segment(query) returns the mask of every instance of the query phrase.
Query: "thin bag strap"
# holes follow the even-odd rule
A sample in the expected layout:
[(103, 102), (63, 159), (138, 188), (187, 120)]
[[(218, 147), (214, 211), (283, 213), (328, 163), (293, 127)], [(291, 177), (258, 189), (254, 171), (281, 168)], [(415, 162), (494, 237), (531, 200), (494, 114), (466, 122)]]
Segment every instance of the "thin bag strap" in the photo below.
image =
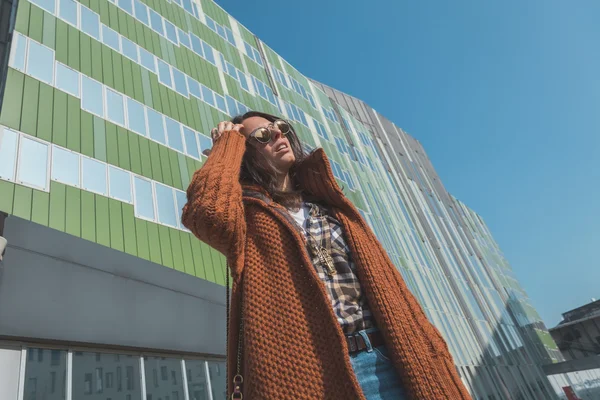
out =
[[(243, 398), (242, 388), (243, 382), (243, 377), (241, 373), (242, 338), (243, 328), (243, 303), (240, 303), (240, 328), (238, 336), (237, 363), (236, 361), (236, 374), (233, 379), (233, 390), (231, 396), (231, 400), (242, 400)], [(230, 290), (229, 288), (230, 284), (229, 269), (227, 265), (226, 276), (226, 329), (227, 341), (229, 337), (230, 307)], [(229, 346), (227, 343), (226, 348), (226, 353), (227, 377), (229, 377)], [(240, 280), (240, 290), (243, 287)], [(242, 300), (243, 296), (241, 296)]]

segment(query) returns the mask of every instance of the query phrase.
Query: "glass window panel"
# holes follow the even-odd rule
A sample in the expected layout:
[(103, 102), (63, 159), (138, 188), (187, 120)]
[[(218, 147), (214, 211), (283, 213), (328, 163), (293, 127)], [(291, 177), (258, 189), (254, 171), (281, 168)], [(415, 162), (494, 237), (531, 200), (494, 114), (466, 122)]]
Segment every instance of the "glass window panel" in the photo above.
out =
[(135, 15), (137, 19), (144, 23), (145, 25), (149, 25), (148, 8), (145, 4), (138, 0), (134, 0)]
[(161, 223), (172, 226), (177, 226), (175, 207), (173, 193), (173, 189), (164, 185), (156, 183), (155, 186), (157, 203), (158, 217), (158, 221)]
[(209, 28), (214, 31), (216, 31), (216, 25), (214, 21), (210, 17), (206, 16), (206, 23)]
[(254, 60), (261, 66), (263, 66), (262, 57), (260, 55), (259, 51), (255, 49), (253, 49), (254, 53)]
[(238, 70), (238, 78), (241, 85), (244, 90), (249, 91), (249, 89), (247, 79), (245, 74)]
[(114, 198), (127, 202), (132, 203), (131, 180), (131, 175), (129, 172), (116, 168), (112, 166), (109, 166), (109, 195)]
[(152, 185), (150, 181), (141, 178), (137, 176), (134, 176), (135, 202), (135, 214), (136, 216), (152, 220), (155, 218), (154, 211), (153, 195), (152, 190)]
[(32, 4), (33, 3), (37, 5), (43, 9), (53, 14), (55, 13), (55, 1), (53, 0), (32, 0)]
[(89, 111), (103, 118), (104, 116), (103, 108), (102, 85), (99, 83), (87, 77), (82, 75), (81, 100), (82, 108), (87, 111)]
[(228, 113), (225, 100), (221, 95), (215, 93), (215, 97), (217, 108), (227, 114)]
[(82, 188), (85, 190), (92, 191), (103, 195), (107, 194), (106, 164), (96, 160), (85, 157), (82, 157)]
[(166, 20), (164, 22), (166, 37), (174, 43), (178, 45), (179, 43), (178, 44), (177, 32), (175, 26), (170, 22)]
[(167, 135), (168, 141), (168, 145), (173, 148), (182, 152), (183, 152), (183, 146), (181, 132), (181, 124), (173, 119), (167, 117), (165, 118), (166, 124)]
[(168, 399), (173, 400), (177, 399), (184, 400), (184, 383), (182, 379), (181, 362), (179, 359), (159, 357), (144, 357), (144, 364), (146, 388), (147, 399)]
[(227, 107), (228, 107), (230, 115), (234, 116), (239, 114), (238, 109), (237, 111), (236, 101), (232, 98), (230, 96), (226, 96)]
[(76, 71), (66, 66), (61, 63), (56, 63), (56, 87), (76, 97), (79, 97), (79, 73)]
[(253, 58), (253, 51), (251, 46), (246, 42), (244, 42), (245, 50), (246, 50), (246, 54), (251, 58)]
[(133, 15), (133, 11), (132, 0), (118, 0), (117, 2), (118, 6), (124, 10), (128, 13), (132, 15)]
[(206, 42), (202, 41), (203, 50), (205, 59), (214, 65), (216, 65), (215, 59), (214, 57), (213, 48), (209, 45)]
[(140, 47), (139, 48), (141, 65), (153, 72), (156, 73), (156, 71), (155, 56), (144, 49)]
[(163, 21), (162, 17), (152, 9), (149, 9), (150, 20), (150, 24), (151, 28), (161, 35), (163, 35), (164, 37)]
[(169, 87), (172, 87), (171, 70), (168, 64), (167, 64), (163, 61), (159, 59), (157, 59), (159, 78), (160, 82)]
[(226, 65), (226, 69), (228, 74), (236, 79), (237, 79), (237, 70), (231, 63), (227, 62), (224, 64)]
[(192, 34), (190, 34), (190, 38), (192, 49), (192, 50), (198, 54), (202, 57), (204, 57), (204, 53), (202, 45), (202, 41), (196, 36)]
[(17, 133), (9, 129), (0, 127), (0, 178), (14, 181), (15, 166), (17, 146), (18, 137)]
[(147, 135), (146, 125), (145, 118), (145, 107), (141, 104), (127, 97), (127, 104), (128, 126), (130, 130), (143, 136)]
[(48, 400), (61, 400), (65, 399), (64, 383), (66, 379), (66, 365), (67, 351), (36, 348), (27, 348), (28, 359), (25, 365), (24, 389), (23, 400), (37, 400), (41, 399)]
[(195, 16), (197, 16), (196, 12), (195, 14), (190, 0), (182, 0), (183, 6), (186, 11)]
[(128, 400), (141, 398), (140, 371), (139, 356), (75, 351), (73, 355), (72, 378), (72, 399), (79, 399), (91, 398), (96, 399), (113, 399)]
[(125, 125), (124, 111), (123, 96), (120, 94), (109, 89), (106, 89), (106, 96), (107, 116), (109, 120), (116, 123), (120, 125)]
[(100, 22), (99, 15), (92, 11), (86, 7), (80, 5), (81, 13), (81, 22), (80, 26), (82, 31), (95, 39), (100, 40)]
[(146, 109), (147, 113), (148, 125), (150, 138), (159, 142), (166, 145), (165, 133), (164, 128), (163, 117), (164, 116), (151, 109), (148, 108)]
[(30, 39), (29, 42), (27, 68), (27, 73), (41, 81), (52, 84), (53, 80), (54, 54), (52, 50)]
[(226, 36), (228, 41), (233, 45), (235, 45), (235, 40), (233, 34), (233, 33), (230, 28), (225, 28)]
[(213, 398), (227, 398), (226, 387), (226, 366), (224, 361), (211, 361), (208, 362), (209, 374), (211, 383), (211, 387)]
[(189, 89), (190, 94), (191, 94), (200, 99), (202, 99), (201, 91), (200, 88), (200, 84), (195, 80), (188, 76), (187, 81)]
[(188, 390), (190, 400), (209, 400), (208, 387), (206, 379), (206, 372), (205, 361), (196, 359), (192, 360), (185, 360)]
[(118, 52), (120, 52), (120, 49), (119, 34), (105, 25), (102, 25), (102, 27), (103, 43), (112, 48)]
[(73, 186), (79, 187), (79, 155), (53, 145), (52, 157), (51, 179)]
[(44, 189), (47, 187), (47, 172), (48, 150), (48, 145), (35, 141), (23, 136), (21, 139), (20, 145), (18, 175), (18, 181), (22, 183)]
[(218, 25), (216, 26), (217, 30), (217, 33), (222, 37), (226, 39), (226, 36), (224, 28), (220, 25)]
[(26, 51), (27, 39), (23, 36), (17, 33), (15, 33), (13, 41), (12, 50), (11, 48), (10, 66), (21, 71), (25, 71), (25, 55)]
[(201, 85), (203, 100), (209, 104), (213, 106), (214, 106), (215, 102), (214, 101), (214, 92), (207, 87), (203, 85)]
[(172, 69), (173, 73), (173, 78), (175, 86), (176, 91), (182, 95), (186, 97), (189, 97), (188, 89), (186, 83), (186, 75), (184, 74), (180, 71), (174, 68)]
[(121, 38), (122, 44), (122, 51), (124, 55), (137, 63), (138, 62), (138, 58), (137, 45), (131, 41), (124, 37)]
[(191, 48), (190, 40), (190, 36), (179, 28), (177, 28), (179, 41), (181, 44), (188, 48)]
[(207, 150), (208, 150), (212, 148), (212, 139), (202, 134), (198, 134), (199, 143), (201, 152), (203, 153)]
[(77, 11), (77, 2), (70, 0), (59, 0), (59, 17), (64, 20), (70, 23), (76, 27), (78, 26)]
[(186, 146), (187, 154), (197, 159), (201, 158), (200, 157), (196, 141), (196, 135), (194, 131), (184, 126), (183, 127), (183, 132)]

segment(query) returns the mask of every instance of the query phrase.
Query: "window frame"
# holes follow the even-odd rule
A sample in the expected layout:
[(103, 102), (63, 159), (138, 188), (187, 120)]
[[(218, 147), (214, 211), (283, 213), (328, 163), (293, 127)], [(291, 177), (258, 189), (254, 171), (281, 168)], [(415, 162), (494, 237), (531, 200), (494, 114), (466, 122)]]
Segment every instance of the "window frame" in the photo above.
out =
[[(157, 214), (157, 210), (155, 194), (153, 180), (147, 178), (137, 174), (132, 173), (132, 186), (133, 196), (134, 216), (140, 219), (151, 222), (158, 223)], [(137, 190), (135, 184), (135, 180), (136, 178), (149, 184), (151, 194), (150, 198), (152, 202), (152, 206), (153, 218), (149, 218), (138, 213), (137, 198), (138, 197)]]
[[(129, 204), (133, 204), (133, 191), (134, 193), (133, 184), (133, 174), (132, 172), (116, 166), (108, 164), (107, 167), (107, 182), (108, 192), (107, 197)], [(116, 196), (112, 194), (111, 185), (111, 168), (115, 170), (124, 172), (124, 173), (128, 174), (129, 178), (129, 188), (130, 200), (126, 200)]]
[(58, 5), (56, 14), (55, 14), (57, 18), (58, 18), (62, 21), (78, 29), (80, 28), (81, 24), (81, 14), (79, 5), (80, 3), (75, 0), (70, 0), (75, 3), (76, 11), (76, 23), (74, 24), (66, 19), (65, 18), (64, 16), (61, 16), (62, 6), (62, 1), (70, 1), (68, 0), (58, 0), (57, 5)]
[[(116, 125), (123, 127), (127, 129), (127, 120), (128, 114), (127, 116), (126, 101), (126, 96), (119, 92), (111, 88), (104, 86), (104, 94), (103, 99), (104, 97), (105, 116), (105, 120)], [(121, 122), (115, 120), (110, 117), (109, 113), (109, 91), (121, 97), (121, 105), (123, 121)]]
[(0, 125), (1, 133), (0, 131), (0, 136), (4, 135), (5, 130), (9, 130), (16, 135), (15, 145), (13, 150), (14, 152), (14, 159), (12, 163), (12, 174), (10, 178), (0, 178), (0, 179), (9, 181), (10, 182), (16, 183), (16, 179), (19, 155), (19, 153), (21, 134), (17, 131)]
[[(65, 64), (55, 60), (55, 66), (54, 87), (63, 92), (71, 95), (80, 99), (81, 99), (81, 81), (80, 77), (81, 73)], [(75, 94), (60, 87), (59, 88), (58, 76), (59, 66), (66, 69), (71, 71), (77, 74), (77, 93)]]
[[(51, 159), (51, 155), (50, 151), (51, 147), (49, 143), (41, 140), (35, 137), (29, 135), (25, 136), (23, 134), (19, 134), (19, 138), (17, 142), (18, 147), (16, 156), (15, 183), (28, 187), (48, 192), (50, 191), (50, 181)], [(21, 162), (24, 158), (22, 154), (23, 148), (23, 140), (29, 140), (33, 142), (41, 144), (46, 146), (46, 160), (45, 183), (45, 187), (40, 187), (34, 184), (27, 183), (21, 179)]]
[[(81, 161), (81, 154), (79, 153), (55, 144), (52, 144), (51, 149), (51, 169), (50, 182), (55, 181), (60, 183), (78, 188), (81, 188), (82, 177), (81, 166), (82, 166)], [(55, 153), (56, 150), (63, 151), (75, 155), (77, 158), (77, 172), (78, 170), (77, 177), (78, 175), (77, 182), (74, 184), (70, 183), (63, 180), (53, 178), (54, 165)]]
[[(80, 181), (81, 189), (85, 190), (85, 191), (101, 195), (107, 197), (108, 195), (108, 164), (106, 163), (88, 156), (81, 154), (80, 157)], [(85, 187), (83, 182), (84, 176), (84, 161), (86, 159), (99, 164), (103, 165), (105, 169), (104, 173), (105, 177), (105, 193), (101, 193), (94, 189)]]
[[(104, 119), (104, 114), (107, 112), (104, 108), (105, 103), (104, 96), (104, 85), (100, 82), (90, 77), (80, 74), (80, 92), (81, 96), (80, 98), (81, 102), (80, 103), (81, 109), (92, 114)], [(83, 84), (85, 78), (91, 81), (100, 85), (100, 91), (102, 98), (100, 99), (100, 103), (102, 106), (102, 114), (97, 114), (94, 110), (84, 107), (84, 95)]]
[[(28, 43), (26, 55), (25, 60), (26, 60), (24, 68), (25, 68), (25, 74), (26, 74), (41, 82), (45, 83), (53, 87), (54, 87), (55, 65), (56, 57), (55, 59), (55, 54), (54, 50), (28, 37)], [(40, 47), (49, 51), (52, 57), (52, 65), (51, 78), (50, 82), (44, 80), (37, 76), (36, 76), (29, 71), (30, 61), (31, 63), (31, 58), (29, 53), (32, 49), (32, 43)], [(39, 63), (35, 63), (35, 65), (39, 65)]]

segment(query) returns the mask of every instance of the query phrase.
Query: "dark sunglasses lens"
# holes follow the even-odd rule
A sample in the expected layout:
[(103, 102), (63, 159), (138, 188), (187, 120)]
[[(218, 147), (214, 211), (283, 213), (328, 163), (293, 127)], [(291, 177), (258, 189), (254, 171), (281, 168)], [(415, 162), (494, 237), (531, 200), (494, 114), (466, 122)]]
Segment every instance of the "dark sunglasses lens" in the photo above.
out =
[(274, 126), (284, 135), (288, 134), (290, 132), (291, 128), (289, 124), (285, 121), (281, 120), (278, 120), (274, 122)]
[(267, 143), (270, 141), (271, 137), (271, 133), (269, 129), (265, 128), (260, 128), (255, 131), (254, 136), (258, 142), (263, 143)]

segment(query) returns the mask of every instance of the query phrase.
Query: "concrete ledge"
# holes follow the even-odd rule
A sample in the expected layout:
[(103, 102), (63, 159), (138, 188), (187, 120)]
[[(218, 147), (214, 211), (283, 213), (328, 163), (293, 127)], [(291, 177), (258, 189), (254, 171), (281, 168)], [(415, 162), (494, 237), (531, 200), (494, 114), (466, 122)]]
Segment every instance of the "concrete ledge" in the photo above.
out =
[(559, 363), (545, 365), (542, 367), (544, 371), (547, 375), (552, 375), (573, 372), (588, 370), (593, 369), (600, 369), (600, 356), (593, 356), (580, 359), (567, 361)]

